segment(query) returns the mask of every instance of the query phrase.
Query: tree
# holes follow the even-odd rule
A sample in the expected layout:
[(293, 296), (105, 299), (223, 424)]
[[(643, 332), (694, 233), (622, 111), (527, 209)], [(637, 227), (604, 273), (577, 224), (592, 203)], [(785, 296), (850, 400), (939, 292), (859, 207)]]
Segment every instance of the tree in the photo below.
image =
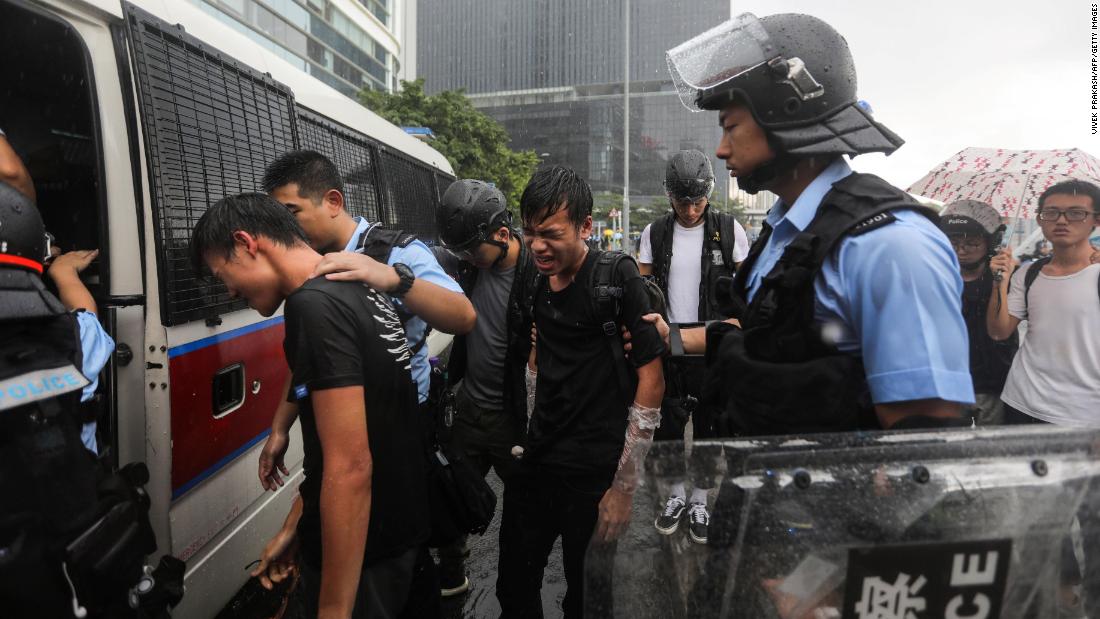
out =
[(518, 211), (519, 197), (540, 160), (534, 151), (514, 151), (509, 148), (510, 137), (500, 124), (482, 112), (473, 107), (463, 90), (444, 91), (434, 95), (426, 95), (423, 88), (424, 80), (419, 78), (413, 82), (401, 81), (401, 90), (395, 94), (365, 88), (359, 92), (359, 102), (395, 125), (430, 127), (435, 136), (430, 145), (449, 159), (458, 178), (474, 178), (494, 183), (503, 192), (512, 211)]

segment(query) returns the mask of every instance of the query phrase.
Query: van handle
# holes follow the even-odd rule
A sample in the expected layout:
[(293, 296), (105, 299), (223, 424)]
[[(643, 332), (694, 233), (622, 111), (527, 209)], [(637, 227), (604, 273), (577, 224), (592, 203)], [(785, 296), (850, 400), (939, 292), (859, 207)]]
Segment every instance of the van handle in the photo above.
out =
[(213, 415), (215, 419), (223, 417), (240, 408), (244, 401), (245, 395), (245, 375), (243, 363), (236, 363), (218, 370), (212, 377), (212, 397)]

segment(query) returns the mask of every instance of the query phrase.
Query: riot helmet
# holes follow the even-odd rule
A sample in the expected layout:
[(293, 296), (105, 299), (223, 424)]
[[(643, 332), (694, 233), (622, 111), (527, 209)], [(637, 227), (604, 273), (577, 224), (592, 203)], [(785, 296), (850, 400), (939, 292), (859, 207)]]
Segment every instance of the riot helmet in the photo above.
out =
[(705, 154), (697, 150), (683, 150), (676, 153), (668, 160), (664, 185), (666, 193), (673, 199), (687, 199), (696, 200), (703, 197), (708, 197), (713, 189), (715, 180), (712, 164)]
[(64, 306), (46, 289), (42, 280), (43, 266), (49, 248), (42, 218), (37, 208), (31, 200), (10, 185), (0, 182), (0, 321), (48, 317), (66, 312)]
[(903, 144), (903, 140), (873, 119), (867, 108), (858, 105), (856, 71), (848, 45), (842, 36), (826, 22), (805, 14), (777, 14), (758, 19), (748, 12), (703, 33), (667, 52), (668, 65), (684, 105), (693, 111), (720, 110), (732, 102), (743, 103), (766, 134), (772, 147), (781, 159), (844, 154), (851, 156), (871, 152), (891, 153)]
[[(1006, 227), (1002, 222), (1001, 216), (992, 206), (987, 203), (975, 200), (960, 200), (949, 204), (940, 213), (940, 228), (947, 236), (982, 237), (988, 242), (988, 258), (996, 253), (1001, 244)], [(961, 265), (965, 268), (972, 268), (977, 265)]]
[(507, 254), (508, 244), (497, 240), (492, 237), (500, 227), (512, 228), (512, 217), (506, 206), (506, 201), (501, 191), (491, 184), (479, 180), (461, 179), (451, 184), (444, 193), (437, 210), (437, 227), (441, 243), (447, 249), (458, 254), (474, 251), (482, 243), (494, 244), (502, 251), (494, 263), (499, 263)]

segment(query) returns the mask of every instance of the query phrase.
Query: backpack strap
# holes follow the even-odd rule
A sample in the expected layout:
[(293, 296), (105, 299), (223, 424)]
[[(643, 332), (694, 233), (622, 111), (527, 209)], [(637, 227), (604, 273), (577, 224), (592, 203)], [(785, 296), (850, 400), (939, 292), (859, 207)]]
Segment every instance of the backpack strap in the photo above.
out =
[(734, 255), (736, 239), (736, 231), (735, 220), (733, 216), (728, 214), (718, 213), (717, 219), (718, 221), (719, 241), (723, 259), (726, 266), (732, 273), (735, 269)]
[(599, 254), (590, 274), (589, 285), (597, 316), (615, 366), (620, 386), (625, 394), (632, 396), (633, 385), (620, 334), (620, 326), (622, 318), (622, 300), (624, 289), (618, 274), (618, 266), (622, 260), (634, 260), (630, 255), (616, 251), (606, 251)]
[(1029, 308), (1029, 291), (1034, 282), (1038, 277), (1043, 267), (1051, 261), (1051, 257), (1048, 256), (1034, 261), (1028, 267), (1024, 277), (1024, 288), (1025, 310)]
[[(392, 250), (396, 247), (405, 248), (418, 238), (415, 234), (401, 230), (390, 229), (379, 223), (372, 223), (364, 230), (356, 241), (356, 252), (366, 255), (383, 264), (388, 264)], [(425, 345), (432, 329), (427, 323), (423, 335), (418, 342), (409, 346), (411, 354), (415, 356)], [(400, 306), (395, 306), (395, 310), (403, 326), (407, 324), (415, 315)]]

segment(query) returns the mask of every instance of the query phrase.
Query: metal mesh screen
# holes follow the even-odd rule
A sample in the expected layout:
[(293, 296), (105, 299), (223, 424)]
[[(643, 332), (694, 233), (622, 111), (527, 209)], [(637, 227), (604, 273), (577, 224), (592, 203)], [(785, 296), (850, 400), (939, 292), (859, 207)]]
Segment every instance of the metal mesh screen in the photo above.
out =
[(379, 157), (382, 172), (385, 179), (384, 188), (386, 215), (385, 223), (391, 227), (416, 233), (420, 239), (430, 243), (436, 240), (435, 214), (439, 199), (437, 185), (432, 169), (421, 163), (406, 157), (392, 150), (380, 150)]
[(345, 209), (354, 216), (362, 216), (372, 222), (383, 220), (379, 199), (376, 164), (377, 144), (364, 135), (329, 121), (303, 108), (298, 106), (298, 128), (301, 148), (313, 150), (325, 155), (336, 165), (343, 179), (344, 187)]
[(265, 166), (273, 157), (297, 147), (293, 97), (288, 87), (235, 62), (182, 31), (128, 4), (128, 26), (131, 32), (151, 179), (163, 323), (169, 326), (245, 308), (245, 302), (230, 299), (222, 285), (197, 278), (190, 265), (188, 251), (191, 231), (208, 205), (225, 196), (259, 189)]
[(435, 176), (438, 200), (441, 200), (446, 190), (456, 180), (452, 176), (437, 172)]

